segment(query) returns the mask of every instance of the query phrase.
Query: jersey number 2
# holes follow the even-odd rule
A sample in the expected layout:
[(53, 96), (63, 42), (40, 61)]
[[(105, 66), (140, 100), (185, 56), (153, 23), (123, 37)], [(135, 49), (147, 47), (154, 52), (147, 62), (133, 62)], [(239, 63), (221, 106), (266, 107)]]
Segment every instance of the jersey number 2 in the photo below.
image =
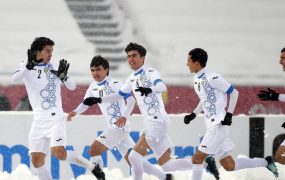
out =
[(38, 70), (38, 78), (42, 78), (41, 77), (42, 70)]

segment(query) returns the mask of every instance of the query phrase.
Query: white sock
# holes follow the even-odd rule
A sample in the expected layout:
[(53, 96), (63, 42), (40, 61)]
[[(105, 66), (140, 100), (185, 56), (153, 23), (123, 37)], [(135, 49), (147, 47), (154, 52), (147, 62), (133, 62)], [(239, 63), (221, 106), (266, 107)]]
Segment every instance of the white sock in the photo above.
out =
[(130, 153), (128, 158), (132, 167), (132, 176), (134, 180), (142, 180), (143, 174), (143, 156), (136, 152), (137, 151), (132, 150)]
[(48, 169), (45, 165), (45, 163), (43, 166), (36, 168), (35, 169), (38, 176), (39, 180), (52, 180), (52, 178), (51, 174)]
[(246, 158), (238, 158), (237, 160), (236, 158), (235, 166), (235, 170), (238, 170), (248, 168), (262, 167), (266, 167), (268, 163), (267, 162), (264, 158), (252, 158), (254, 159)]
[(99, 164), (100, 167), (103, 168), (103, 161), (101, 155), (96, 155), (98, 156), (92, 156), (91, 158), (91, 162), (95, 164)]
[(193, 168), (193, 165), (191, 159), (171, 159), (161, 166), (162, 168), (165, 172), (174, 171), (189, 170)]
[(78, 154), (74, 151), (67, 151), (67, 154), (66, 161), (70, 163), (78, 165), (82, 167), (84, 167), (90, 170), (92, 170), (94, 168), (94, 164), (89, 161), (82, 156)]
[(150, 175), (153, 175), (159, 178), (160, 179), (165, 179), (166, 177), (166, 173), (161, 170), (160, 168), (155, 165), (153, 165), (145, 159), (142, 159), (143, 169), (144, 172)]
[(193, 167), (192, 180), (201, 180), (202, 179), (203, 169), (203, 164), (194, 164)]

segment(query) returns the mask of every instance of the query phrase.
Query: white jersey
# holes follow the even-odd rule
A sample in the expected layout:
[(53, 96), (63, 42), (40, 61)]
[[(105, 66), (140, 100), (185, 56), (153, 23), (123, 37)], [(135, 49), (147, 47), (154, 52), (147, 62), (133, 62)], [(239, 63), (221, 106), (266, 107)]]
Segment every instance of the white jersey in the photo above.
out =
[(205, 116), (205, 120), (206, 126), (207, 128), (219, 123), (224, 119), (226, 113), (225, 109), (227, 105), (227, 95), (231, 93), (234, 89), (234, 87), (224, 80), (220, 74), (213, 72), (209, 72), (204, 68), (194, 75), (194, 87), (195, 91), (199, 97)]
[[(100, 109), (106, 121), (108, 127), (114, 128), (117, 129), (121, 129), (125, 131), (130, 131), (130, 128), (129, 121), (127, 121), (125, 126), (121, 128), (117, 127), (116, 122), (119, 117), (123, 116), (123, 113), (126, 109), (126, 105), (125, 101), (123, 97), (120, 97), (120, 99), (112, 102), (98, 103)], [(113, 78), (106, 77), (105, 79), (100, 82), (93, 81), (90, 85), (85, 94), (84, 99), (88, 97), (101, 97), (108, 96), (112, 94), (118, 93), (119, 89), (121, 88), (122, 84), (120, 81), (112, 79)], [(131, 96), (130, 92), (127, 96), (127, 97)]]
[(157, 70), (154, 69), (149, 67), (142, 66), (142, 67), (137, 70), (130, 75), (127, 79), (125, 84), (123, 86), (119, 92), (120, 96), (125, 96), (132, 92), (133, 92), (134, 95), (137, 101), (137, 103), (142, 115), (143, 115), (144, 121), (146, 123), (149, 121), (157, 121), (165, 123), (169, 123), (171, 121), (170, 120), (167, 113), (166, 113), (162, 97), (160, 93), (153, 92), (146, 96), (141, 96), (140, 92), (134, 91), (139, 87), (145, 87), (149, 88), (153, 87), (158, 83), (163, 83), (161, 79), (160, 75)]
[[(34, 120), (41, 121), (61, 118), (65, 115), (62, 108), (61, 93), (61, 87), (60, 89), (61, 82), (57, 76), (50, 72), (50, 70), (56, 69), (53, 64), (49, 63), (47, 64), (41, 63), (36, 66), (31, 70), (26, 69), (26, 62), (21, 62), (17, 71), (13, 74), (12, 78), (13, 82), (18, 82), (23, 79), (33, 111), (34, 115)], [(69, 77), (65, 83), (69, 89), (73, 90), (77, 87), (75, 84)]]

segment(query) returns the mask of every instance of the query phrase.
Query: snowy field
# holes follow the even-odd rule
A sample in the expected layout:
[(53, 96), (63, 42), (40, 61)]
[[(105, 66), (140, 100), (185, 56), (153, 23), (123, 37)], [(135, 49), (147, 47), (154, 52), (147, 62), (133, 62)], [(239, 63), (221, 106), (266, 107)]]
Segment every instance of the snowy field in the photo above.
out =
[[(279, 170), (279, 177), (275, 178), (266, 168), (258, 168), (245, 170), (241, 170), (236, 172), (226, 172), (221, 168), (219, 169), (220, 173), (220, 180), (285, 180), (285, 165), (276, 164)], [(19, 165), (11, 174), (0, 172), (0, 179), (3, 180), (38, 180), (37, 176), (33, 175), (26, 165)], [(122, 173), (119, 169), (114, 169), (110, 170), (104, 169), (106, 173), (106, 180), (132, 180), (132, 177), (124, 177)], [(175, 180), (191, 180), (192, 171), (185, 171), (183, 172), (173, 172)], [(77, 180), (96, 180), (96, 178), (90, 175), (82, 175), (77, 178)], [(216, 180), (213, 176), (208, 173), (204, 173), (202, 180)], [(158, 178), (144, 174), (144, 180), (158, 180)], [(74, 180), (74, 178), (71, 179)]]

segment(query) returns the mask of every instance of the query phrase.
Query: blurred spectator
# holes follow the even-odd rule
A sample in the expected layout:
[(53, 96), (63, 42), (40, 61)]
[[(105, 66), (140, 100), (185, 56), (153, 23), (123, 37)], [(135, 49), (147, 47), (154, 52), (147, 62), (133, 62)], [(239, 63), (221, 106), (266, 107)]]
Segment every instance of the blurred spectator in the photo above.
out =
[(8, 98), (5, 94), (0, 93), (0, 111), (10, 111), (11, 110), (11, 106)]
[(15, 109), (17, 111), (32, 111), (32, 107), (31, 106), (27, 95), (26, 95), (22, 97), (20, 101), (17, 105)]

